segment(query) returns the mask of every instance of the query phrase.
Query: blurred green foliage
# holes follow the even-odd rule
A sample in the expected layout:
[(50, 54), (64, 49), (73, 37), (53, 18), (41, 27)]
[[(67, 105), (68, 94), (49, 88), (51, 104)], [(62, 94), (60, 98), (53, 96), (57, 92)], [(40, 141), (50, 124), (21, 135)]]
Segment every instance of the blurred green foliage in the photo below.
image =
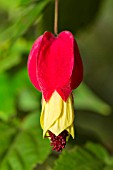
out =
[(27, 72), (27, 60), (30, 49), (35, 39), (46, 30), (53, 32), (54, 6), (54, 0), (8, 0), (0, 0), (0, 170), (55, 170), (59, 169), (94, 170), (109, 170), (113, 169), (113, 158), (111, 154), (113, 154), (113, 116), (112, 112), (113, 102), (113, 89), (112, 91), (113, 81), (112, 77), (113, 73), (113, 53), (112, 49), (113, 39), (113, 24), (112, 20), (113, 2), (112, 0), (88, 0), (84, 1), (70, 0), (59, 0), (59, 32), (66, 29), (71, 31), (76, 36), (83, 59), (84, 67), (84, 83), (81, 84), (79, 88), (74, 91), (75, 105), (75, 112), (76, 140), (70, 139), (64, 152), (62, 153), (58, 153), (51, 151), (48, 138), (43, 140), (41, 127), (39, 122), (41, 107), (41, 95), (30, 83)]
[(111, 158), (106, 150), (101, 146), (97, 144), (91, 143), (87, 143), (83, 148), (77, 147), (73, 148), (73, 150), (63, 152), (63, 153), (60, 157), (56, 162), (56, 164), (54, 170), (62, 169), (63, 170), (74, 169), (73, 167), (75, 167), (75, 169), (80, 170), (84, 169), (85, 170), (103, 170), (113, 168), (113, 158)]

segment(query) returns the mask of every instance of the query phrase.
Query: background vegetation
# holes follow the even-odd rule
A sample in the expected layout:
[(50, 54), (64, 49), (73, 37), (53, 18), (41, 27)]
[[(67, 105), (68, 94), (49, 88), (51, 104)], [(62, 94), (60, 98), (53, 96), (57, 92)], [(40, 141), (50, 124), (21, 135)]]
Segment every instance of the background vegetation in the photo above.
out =
[(83, 60), (84, 66), (84, 81), (79, 88), (74, 91), (76, 115), (75, 118), (76, 136), (75, 140), (70, 139), (65, 150), (61, 153), (57, 153), (52, 151), (49, 145), (49, 139), (42, 139), (42, 132), (39, 121), (41, 106), (40, 102), (41, 98), (41, 94), (31, 85), (27, 73), (27, 60), (30, 49), (35, 39), (46, 30), (53, 32), (54, 0), (0, 0), (0, 170), (67, 170), (71, 169), (82, 170), (113, 170), (113, 116), (112, 112), (113, 104), (113, 0), (63, 0), (59, 0), (59, 32), (63, 30), (69, 30), (74, 34), (79, 46)]

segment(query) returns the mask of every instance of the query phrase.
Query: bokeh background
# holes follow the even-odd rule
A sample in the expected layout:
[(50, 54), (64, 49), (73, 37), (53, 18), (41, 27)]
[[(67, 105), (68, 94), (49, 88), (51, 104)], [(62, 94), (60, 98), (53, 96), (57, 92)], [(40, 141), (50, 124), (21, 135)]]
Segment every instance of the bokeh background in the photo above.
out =
[(61, 153), (52, 152), (48, 139), (42, 139), (42, 132), (39, 121), (41, 108), (41, 95), (30, 83), (27, 72), (27, 61), (28, 55), (34, 40), (46, 30), (53, 32), (54, 14), (54, 0), (0, 0), (0, 170), (70, 170), (113, 170), (113, 87), (113, 0), (59, 0), (59, 33), (63, 30), (69, 30), (74, 34), (79, 46), (84, 66), (84, 80), (80, 87), (74, 91), (75, 107), (75, 119), (76, 137), (75, 141), (70, 138), (65, 150)]

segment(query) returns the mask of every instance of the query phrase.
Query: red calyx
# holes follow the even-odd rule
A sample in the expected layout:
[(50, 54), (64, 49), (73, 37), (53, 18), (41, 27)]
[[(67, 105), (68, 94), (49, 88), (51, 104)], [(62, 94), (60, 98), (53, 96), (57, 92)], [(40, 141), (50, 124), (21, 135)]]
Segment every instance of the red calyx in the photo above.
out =
[(63, 148), (65, 148), (66, 142), (66, 137), (68, 136), (68, 132), (65, 130), (62, 132), (57, 136), (50, 131), (48, 131), (51, 143), (52, 144), (50, 145), (54, 147), (51, 149), (58, 151), (62, 151)]
[(45, 100), (48, 102), (54, 90), (55, 92), (56, 90), (65, 102), (73, 90), (74, 89), (76, 89), (81, 82), (83, 78), (83, 67), (81, 58), (77, 44), (71, 32), (67, 31), (63, 31), (56, 37), (51, 33), (50, 32), (46, 32), (35, 41), (29, 55), (28, 60), (28, 73), (31, 81), (37, 89), (38, 90), (42, 92)]

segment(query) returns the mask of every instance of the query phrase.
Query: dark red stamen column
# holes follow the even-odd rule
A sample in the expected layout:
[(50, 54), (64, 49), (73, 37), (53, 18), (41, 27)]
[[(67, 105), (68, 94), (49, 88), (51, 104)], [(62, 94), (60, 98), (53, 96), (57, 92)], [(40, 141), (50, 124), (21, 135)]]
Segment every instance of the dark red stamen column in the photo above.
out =
[(62, 151), (63, 148), (65, 148), (66, 142), (66, 137), (68, 136), (68, 132), (65, 130), (57, 136), (50, 131), (48, 132), (49, 134), (50, 139), (51, 143), (51, 147), (52, 146), (54, 147), (51, 149), (58, 151)]

